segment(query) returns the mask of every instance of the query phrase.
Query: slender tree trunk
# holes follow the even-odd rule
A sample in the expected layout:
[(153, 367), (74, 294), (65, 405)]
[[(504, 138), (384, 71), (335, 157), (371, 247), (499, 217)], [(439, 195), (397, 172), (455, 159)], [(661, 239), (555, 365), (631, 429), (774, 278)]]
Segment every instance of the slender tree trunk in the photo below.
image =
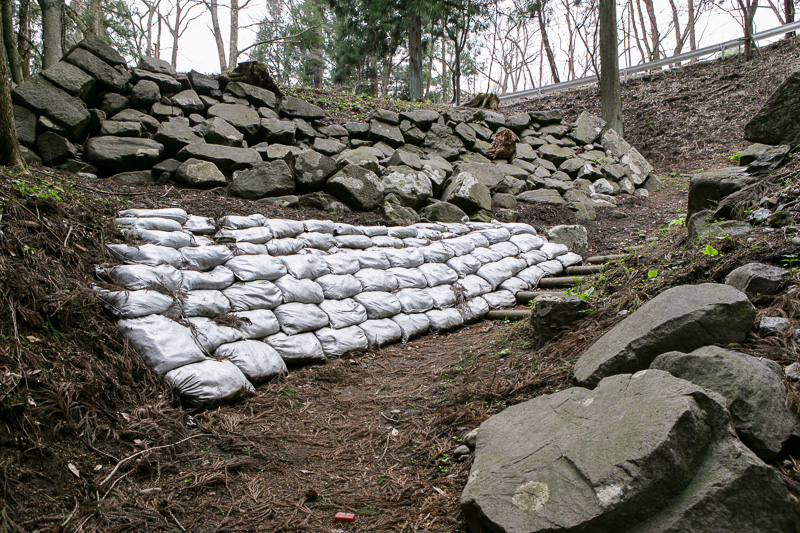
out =
[(677, 55), (680, 54), (684, 43), (681, 32), (679, 15), (677, 7), (674, 0), (668, 0), (671, 7), (673, 18), (673, 23), (675, 34), (676, 42), (676, 46), (673, 55)]
[(560, 79), (555, 59), (548, 37), (546, 26), (545, 26), (543, 13), (544, 9), (543, 4), (540, 4), (540, 7), (537, 11), (537, 17), (541, 34), (543, 46), (549, 63), (553, 79), (553, 83), (559, 83)]
[(220, 72), (226, 71), (227, 69), (224, 44), (219, 23), (218, 14), (218, 0), (209, 0), (206, 4), (211, 17), (212, 25), (212, 31), (214, 35), (218, 53), (220, 68)]
[(659, 59), (660, 37), (657, 25), (656, 15), (654, 8), (653, 0), (644, 0), (645, 5), (648, 15), (649, 21), (650, 19), (651, 32), (653, 60)]
[(58, 62), (63, 55), (63, 50), (61, 42), (63, 23), (63, 1), (59, 0), (38, 0), (42, 14), (43, 63), (43, 68), (48, 68)]
[(229, 51), (229, 60), (228, 62), (229, 68), (233, 69), (237, 66), (239, 53), (238, 48), (239, 15), (239, 4), (238, 0), (231, 0), (230, 28)]
[(174, 68), (177, 68), (177, 62), (179, 46), (180, 30), (182, 7), (181, 1), (179, 0), (176, 3), (175, 25), (174, 28), (169, 28), (173, 38), (173, 42), (171, 58), (171, 63)]
[(647, 31), (642, 10), (641, 5), (641, 0), (637, 0), (637, 9), (639, 17), (639, 21), (642, 29), (642, 41), (644, 45), (647, 56), (643, 58), (643, 62), (647, 62), (653, 59), (653, 53), (650, 47), (649, 42), (647, 38)]
[(422, 31), (421, 24), (421, 18), (419, 13), (414, 12), (409, 14), (409, 32), (408, 36), (409, 62), (409, 96), (411, 100), (422, 99), (422, 48), (421, 35)]
[(89, 0), (88, 7), (89, 20), (88, 27), (90, 34), (97, 36), (103, 36), (104, 30), (103, 26), (104, 21), (103, 12), (103, 0)]
[[(795, 9), (794, 0), (784, 0), (784, 7), (786, 25), (795, 21)], [(795, 36), (795, 32), (788, 32), (784, 35), (787, 39), (791, 38)]]
[(31, 37), (30, 24), (30, 0), (20, 0), (19, 4), (18, 15), (17, 48), (21, 59), (23, 71), (23, 79), (27, 80), (30, 76)]
[[(21, 156), (15, 128), (13, 109), (10, 90), (10, 85), (8, 76), (4, 38), (0, 38), (0, 165), (7, 166), (24, 166), (24, 162)], [(4, 33), (1, 25), (0, 27), (0, 34)], [(9, 0), (4, 0), (3, 0), (4, 5)]]
[(623, 135), (622, 109), (620, 90), (617, 41), (616, 0), (600, 0), (599, 4), (600, 18), (599, 24), (600, 28), (601, 68), (601, 94), (602, 116), (610, 128)]
[(745, 55), (745, 60), (748, 61), (753, 58), (754, 50), (754, 42), (752, 38), (753, 33), (754, 19), (758, 6), (758, 0), (738, 0), (743, 15), (744, 23)]
[(162, 18), (159, 13), (157, 20), (158, 26), (157, 37), (153, 57), (159, 58), (160, 56), (162, 40), (163, 22)]
[(452, 72), (453, 97), (452, 102), (456, 106), (460, 106), (460, 95), (461, 67), (460, 58), (461, 60), (461, 51), (460, 47), (456, 45), (454, 48), (454, 67)]
[(691, 51), (695, 51), (697, 48), (696, 33), (696, 14), (694, 8), (694, 0), (688, 0), (688, 20), (690, 48)]
[(6, 54), (10, 68), (11, 79), (17, 84), (23, 83), (24, 77), (22, 62), (14, 37), (14, 29), (12, 7), (12, 1), (6, 0), (2, 2), (2, 7), (0, 11), (0, 18), (2, 18), (2, 32)]

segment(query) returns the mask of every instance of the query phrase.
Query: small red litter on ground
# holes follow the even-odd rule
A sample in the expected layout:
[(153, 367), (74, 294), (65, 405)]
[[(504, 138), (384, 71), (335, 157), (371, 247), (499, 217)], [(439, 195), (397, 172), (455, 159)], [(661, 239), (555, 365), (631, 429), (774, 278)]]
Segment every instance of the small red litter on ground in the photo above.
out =
[(348, 523), (353, 522), (355, 515), (352, 513), (348, 513), (340, 512), (336, 514), (334, 519), (334, 523), (346, 522)]

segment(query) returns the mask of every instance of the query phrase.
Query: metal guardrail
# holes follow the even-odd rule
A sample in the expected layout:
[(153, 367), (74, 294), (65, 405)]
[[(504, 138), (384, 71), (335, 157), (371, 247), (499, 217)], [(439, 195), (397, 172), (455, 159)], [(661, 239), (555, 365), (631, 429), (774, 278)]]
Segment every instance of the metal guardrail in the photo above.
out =
[[(629, 74), (634, 74), (688, 60), (697, 59), (714, 53), (723, 52), (728, 49), (741, 46), (744, 42), (744, 37), (709, 46), (696, 50), (638, 65), (620, 69), (620, 75), (626, 81)], [(594, 75), (536, 88), (498, 96), (500, 101), (505, 101), (513, 99), (534, 96), (542, 97), (542, 95), (598, 82), (598, 77)], [(794, 22), (751, 35), (753, 40), (757, 41), (800, 29), (800, 22)]]

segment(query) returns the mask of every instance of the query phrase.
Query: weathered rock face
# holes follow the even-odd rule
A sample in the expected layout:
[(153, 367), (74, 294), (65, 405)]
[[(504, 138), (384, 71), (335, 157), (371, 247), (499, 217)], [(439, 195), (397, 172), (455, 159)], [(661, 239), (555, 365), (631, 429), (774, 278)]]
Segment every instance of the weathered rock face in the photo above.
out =
[(163, 145), (153, 140), (133, 138), (108, 136), (91, 138), (86, 144), (86, 154), (90, 162), (101, 168), (118, 171), (133, 170), (142, 170), (153, 166), (159, 161), (164, 149)]
[(176, 178), (183, 183), (200, 188), (208, 188), (226, 186), (226, 178), (213, 163), (191, 158), (181, 164), (176, 171)]
[(743, 293), (727, 285), (707, 284), (680, 286), (667, 290), (645, 304), (599, 339), (580, 356), (574, 367), (574, 376), (577, 383), (584, 386), (594, 386), (602, 379), (609, 376), (646, 369), (658, 355), (670, 351), (690, 352), (696, 348), (716, 344), (726, 344), (743, 340), (755, 321), (755, 309)]
[(424, 171), (417, 171), (408, 167), (388, 167), (382, 180), (386, 194), (394, 193), (406, 207), (419, 208), (432, 196), (432, 186), (431, 181)]
[(35, 76), (30, 80), (14, 89), (13, 94), (14, 101), (40, 114), (46, 116), (65, 128), (70, 139), (77, 139), (83, 132), (89, 123), (90, 115), (80, 100), (53, 85), (42, 76)]
[(590, 310), (588, 302), (579, 297), (560, 293), (538, 295), (534, 298), (531, 305), (531, 325), (536, 341), (540, 344), (555, 336), (560, 329), (584, 317)]
[(460, 504), (473, 532), (627, 531), (636, 532), (697, 531), (795, 531), (799, 528), (797, 506), (776, 473), (735, 438), (724, 401), (719, 395), (657, 369), (605, 378), (594, 391), (576, 387), (507, 408), (480, 425), (474, 461)]
[(660, 355), (651, 363), (650, 369), (663, 370), (673, 375), (720, 394), (726, 399), (735, 430), (742, 442), (764, 460), (773, 460), (797, 427), (797, 418), (787, 405), (787, 392), (782, 379), (782, 368), (774, 361), (756, 358), (749, 355), (713, 346), (706, 346), (690, 353), (668, 352)]
[(735, 269), (726, 276), (725, 283), (743, 292), (750, 300), (755, 302), (765, 297), (770, 297), (778, 294), (789, 286), (791, 282), (791, 275), (787, 270), (769, 265), (758, 263), (749, 263)]
[(295, 192), (295, 181), (290, 168), (283, 160), (274, 160), (276, 161), (256, 163), (251, 169), (234, 172), (232, 182), (232, 191), (238, 196), (254, 199), (287, 195)]
[(581, 251), (588, 248), (588, 233), (585, 227), (578, 225), (560, 225), (548, 229), (547, 234), (548, 239), (552, 242), (566, 245), (570, 251)]
[(714, 207), (725, 197), (753, 183), (756, 179), (740, 167), (732, 167), (709, 171), (697, 174), (691, 178), (689, 190), (687, 220), (696, 212)]
[(298, 188), (303, 192), (307, 192), (318, 190), (323, 187), (328, 178), (336, 172), (337, 168), (336, 162), (331, 158), (317, 152), (310, 150), (299, 154), (295, 161), (294, 171), (296, 178)]
[(486, 210), (491, 209), (491, 194), (488, 188), (477, 180), (473, 175), (468, 172), (462, 172), (454, 177), (445, 189), (442, 196), (442, 200), (453, 204), (469, 214), (479, 210)]
[(370, 210), (379, 206), (383, 198), (384, 188), (383, 184), (375, 173), (355, 165), (347, 165), (327, 181), (326, 190), (338, 198), (342, 199), (351, 207), (361, 210)]
[(750, 121), (745, 127), (745, 137), (748, 141), (772, 145), (785, 144), (796, 146), (800, 141), (800, 72), (795, 72), (785, 80), (781, 86), (775, 91), (757, 114)]

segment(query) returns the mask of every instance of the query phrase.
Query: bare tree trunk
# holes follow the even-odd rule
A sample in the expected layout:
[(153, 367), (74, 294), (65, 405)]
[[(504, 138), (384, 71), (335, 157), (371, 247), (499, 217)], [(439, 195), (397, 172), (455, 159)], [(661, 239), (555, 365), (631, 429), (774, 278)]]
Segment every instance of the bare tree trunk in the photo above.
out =
[(421, 18), (419, 13), (414, 12), (409, 15), (409, 34), (408, 38), (409, 60), (409, 96), (411, 100), (421, 99), (422, 95), (422, 50), (421, 35), (422, 31), (421, 24)]
[(157, 58), (160, 57), (161, 47), (162, 42), (163, 20), (159, 12), (159, 15), (157, 19), (158, 23), (157, 37), (153, 56)]
[(650, 19), (651, 32), (653, 60), (659, 59), (660, 37), (657, 25), (656, 15), (654, 8), (653, 0), (644, 0), (645, 5), (648, 15), (649, 21)]
[[(9, 166), (24, 166), (24, 162), (21, 156), (18, 140), (16, 134), (8, 73), (6, 63), (5, 38), (0, 38), (0, 165)], [(1, 25), (0, 27), (0, 34), (4, 33)], [(7, 3), (7, 0), (3, 0), (3, 4)]]
[(616, 5), (616, 0), (599, 0), (600, 27), (601, 83), (601, 94), (602, 116), (611, 128), (623, 136), (623, 129), (619, 74), (617, 38)]
[(673, 23), (675, 34), (676, 42), (676, 46), (672, 55), (676, 55), (680, 54), (683, 47), (684, 41), (681, 34), (680, 22), (678, 10), (674, 0), (669, 0), (672, 12), (673, 18)]
[(11, 71), (11, 77), (14, 83), (19, 84), (23, 83), (24, 77), (22, 62), (14, 37), (14, 29), (12, 7), (12, 1), (2, 1), (2, 8), (0, 11), (0, 17), (2, 20), (2, 33), (7, 58)]
[(229, 49), (229, 59), (228, 64), (231, 69), (235, 68), (238, 62), (239, 51), (238, 50), (239, 13), (240, 9), (238, 0), (231, 0), (230, 28)]
[(220, 68), (220, 72), (224, 72), (227, 68), (224, 44), (219, 23), (218, 14), (218, 0), (209, 0), (205, 3), (210, 14), (212, 23), (212, 31), (214, 35), (218, 53)]
[(642, 10), (641, 5), (641, 0), (637, 0), (637, 9), (639, 17), (640, 24), (642, 29), (642, 41), (644, 44), (647, 55), (642, 61), (646, 62), (653, 59), (653, 54), (649, 42), (647, 38), (647, 31)]
[(694, 0), (688, 0), (688, 16), (689, 18), (687, 23), (689, 28), (689, 32), (690, 50), (694, 52), (697, 48), (696, 33), (696, 16), (694, 8)]
[(461, 51), (460, 47), (456, 45), (454, 48), (454, 67), (452, 71), (453, 97), (452, 101), (455, 106), (459, 106), (461, 101), (460, 99), (461, 63), (460, 64), (461, 56)]
[(18, 51), (22, 62), (23, 74), (23, 79), (27, 80), (30, 76), (31, 37), (30, 22), (30, 0), (20, 0), (18, 11), (18, 21), (17, 44)]
[(179, 45), (182, 5), (180, 0), (176, 1), (175, 25), (174, 28), (169, 28), (173, 38), (173, 42), (171, 58), (171, 63), (174, 68), (177, 68), (178, 48)]
[(63, 55), (63, 48), (61, 43), (63, 23), (63, 0), (38, 0), (42, 14), (43, 63), (43, 68), (48, 68), (58, 62)]
[[(784, 7), (786, 25), (795, 21), (795, 9), (794, 0), (784, 0)], [(787, 39), (791, 38), (795, 36), (795, 32), (788, 32), (784, 35)]]
[(745, 60), (748, 61), (753, 58), (754, 48), (754, 42), (752, 38), (754, 26), (754, 19), (758, 6), (758, 0), (737, 0), (738, 3), (742, 12), (743, 19), (745, 47)]
[(104, 23), (103, 12), (103, 0), (89, 0), (88, 7), (89, 20), (88, 27), (90, 34), (97, 36), (102, 36), (104, 32), (103, 23)]
[(537, 16), (543, 45), (550, 67), (553, 79), (553, 83), (559, 83), (560, 79), (555, 59), (548, 37), (543, 15), (544, 7), (542, 2), (537, 12)]

